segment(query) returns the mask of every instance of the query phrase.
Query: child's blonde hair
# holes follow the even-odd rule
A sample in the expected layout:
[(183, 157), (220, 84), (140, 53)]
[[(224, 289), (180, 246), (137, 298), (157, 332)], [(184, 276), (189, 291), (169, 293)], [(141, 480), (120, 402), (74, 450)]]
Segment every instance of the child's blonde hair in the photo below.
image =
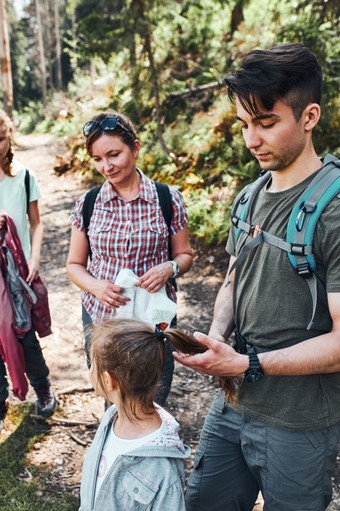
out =
[[(91, 362), (95, 364), (99, 384), (104, 391), (104, 371), (108, 372), (110, 376), (118, 381), (122, 403), (128, 416), (138, 418), (136, 407), (137, 403), (141, 408), (142, 412), (146, 414), (151, 413), (154, 407), (153, 403), (165, 362), (166, 347), (165, 340), (169, 340), (176, 350), (188, 354), (202, 353), (207, 350), (205, 346), (192, 337), (177, 329), (168, 329), (158, 334), (150, 325), (139, 320), (118, 318), (110, 320), (94, 328), (94, 333), (91, 345)], [(221, 388), (226, 391), (226, 402), (229, 398), (234, 405), (237, 390), (233, 378), (219, 377)]]
[(4, 135), (8, 138), (9, 142), (9, 148), (6, 155), (6, 161), (3, 169), (6, 175), (13, 177), (12, 170), (12, 163), (14, 155), (12, 148), (13, 125), (11, 120), (5, 111), (0, 110), (0, 129), (4, 130)]

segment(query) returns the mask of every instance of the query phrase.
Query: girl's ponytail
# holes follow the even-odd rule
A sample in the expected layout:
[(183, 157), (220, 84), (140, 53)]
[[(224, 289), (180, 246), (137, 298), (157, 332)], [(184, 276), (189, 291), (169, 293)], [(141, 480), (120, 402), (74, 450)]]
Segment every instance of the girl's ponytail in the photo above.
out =
[[(181, 331), (176, 329), (168, 329), (163, 334), (171, 343), (177, 351), (191, 355), (203, 353), (209, 349), (193, 337), (188, 335)], [(237, 402), (240, 380), (239, 378), (235, 377), (220, 376), (218, 379), (221, 388), (225, 393), (225, 401), (226, 403), (229, 399), (234, 407)]]

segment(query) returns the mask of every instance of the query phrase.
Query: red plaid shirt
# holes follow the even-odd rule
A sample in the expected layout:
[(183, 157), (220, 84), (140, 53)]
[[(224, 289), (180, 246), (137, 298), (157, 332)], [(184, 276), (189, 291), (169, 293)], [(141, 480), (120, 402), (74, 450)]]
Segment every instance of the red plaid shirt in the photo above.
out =
[[(138, 169), (141, 179), (139, 194), (133, 201), (127, 201), (119, 197), (109, 181), (105, 181), (96, 199), (88, 231), (92, 253), (92, 259), (88, 272), (96, 278), (105, 280), (109, 279), (114, 281), (120, 271), (125, 268), (131, 269), (137, 276), (141, 276), (150, 268), (169, 260), (169, 232), (162, 213), (155, 184)], [(106, 320), (115, 315), (115, 310), (105, 306), (92, 294), (86, 291), (82, 291), (82, 303), (94, 322)], [(188, 221), (188, 217), (182, 195), (177, 190), (170, 188), (173, 206), (173, 217), (170, 230), (172, 235), (176, 234), (184, 228)], [(71, 222), (78, 229), (84, 232), (82, 212), (85, 194), (77, 202), (75, 208), (71, 214)], [(168, 294), (171, 299), (176, 300), (175, 291), (169, 282)]]

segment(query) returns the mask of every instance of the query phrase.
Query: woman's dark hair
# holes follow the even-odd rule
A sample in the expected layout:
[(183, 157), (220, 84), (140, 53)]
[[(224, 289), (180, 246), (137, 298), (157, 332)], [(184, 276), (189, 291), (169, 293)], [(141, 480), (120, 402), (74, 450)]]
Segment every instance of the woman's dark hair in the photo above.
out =
[[(165, 339), (168, 339), (177, 350), (189, 354), (203, 353), (207, 348), (192, 337), (177, 329), (169, 329), (163, 332), (164, 340), (160, 339), (150, 325), (139, 320), (118, 318), (110, 320), (94, 328), (94, 333), (91, 345), (91, 361), (96, 367), (98, 381), (102, 389), (105, 389), (103, 377), (105, 371), (118, 381), (122, 402), (128, 416), (138, 418), (135, 405), (140, 404), (143, 413), (148, 414), (154, 409), (153, 403), (158, 387), (159, 381), (164, 369), (166, 348)], [(230, 399), (234, 404), (236, 396), (237, 389), (233, 378), (219, 377), (221, 387), (226, 391), (226, 400)]]
[(223, 81), (227, 88), (229, 98), (234, 104), (236, 97), (247, 112), (252, 115), (260, 115), (264, 110), (268, 111), (272, 109), (276, 101), (280, 100), (292, 108), (296, 120), (299, 120), (305, 107), (311, 103), (320, 104), (322, 93), (322, 71), (317, 59), (305, 45), (300, 43), (293, 43), (273, 46), (265, 50), (254, 50), (245, 55), (240, 68), (225, 77)]
[(122, 128), (118, 127), (113, 131), (104, 131), (99, 127), (95, 128), (93, 132), (86, 138), (86, 148), (89, 155), (92, 156), (92, 146), (95, 141), (101, 136), (105, 133), (107, 135), (117, 136), (133, 151), (135, 148), (135, 141), (137, 137), (136, 131), (131, 120), (126, 116), (113, 111), (101, 112), (103, 113), (98, 114), (91, 119), (93, 121), (99, 121), (106, 118), (113, 116), (117, 118), (122, 125), (126, 127), (128, 131), (126, 131)]
[(13, 125), (11, 120), (5, 111), (0, 110), (0, 129), (2, 129), (9, 142), (9, 147), (6, 155), (6, 159), (4, 167), (4, 171), (6, 175), (13, 177), (12, 169), (12, 165), (14, 154), (12, 148), (13, 129)]

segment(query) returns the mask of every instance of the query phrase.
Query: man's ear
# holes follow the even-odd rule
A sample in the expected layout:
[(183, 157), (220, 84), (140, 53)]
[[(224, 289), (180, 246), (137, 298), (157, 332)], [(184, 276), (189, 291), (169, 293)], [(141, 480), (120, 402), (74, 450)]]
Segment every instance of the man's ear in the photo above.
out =
[(320, 118), (321, 112), (321, 108), (319, 104), (315, 103), (310, 103), (305, 109), (302, 114), (302, 118), (304, 123), (304, 127), (306, 131), (310, 131), (314, 129)]

